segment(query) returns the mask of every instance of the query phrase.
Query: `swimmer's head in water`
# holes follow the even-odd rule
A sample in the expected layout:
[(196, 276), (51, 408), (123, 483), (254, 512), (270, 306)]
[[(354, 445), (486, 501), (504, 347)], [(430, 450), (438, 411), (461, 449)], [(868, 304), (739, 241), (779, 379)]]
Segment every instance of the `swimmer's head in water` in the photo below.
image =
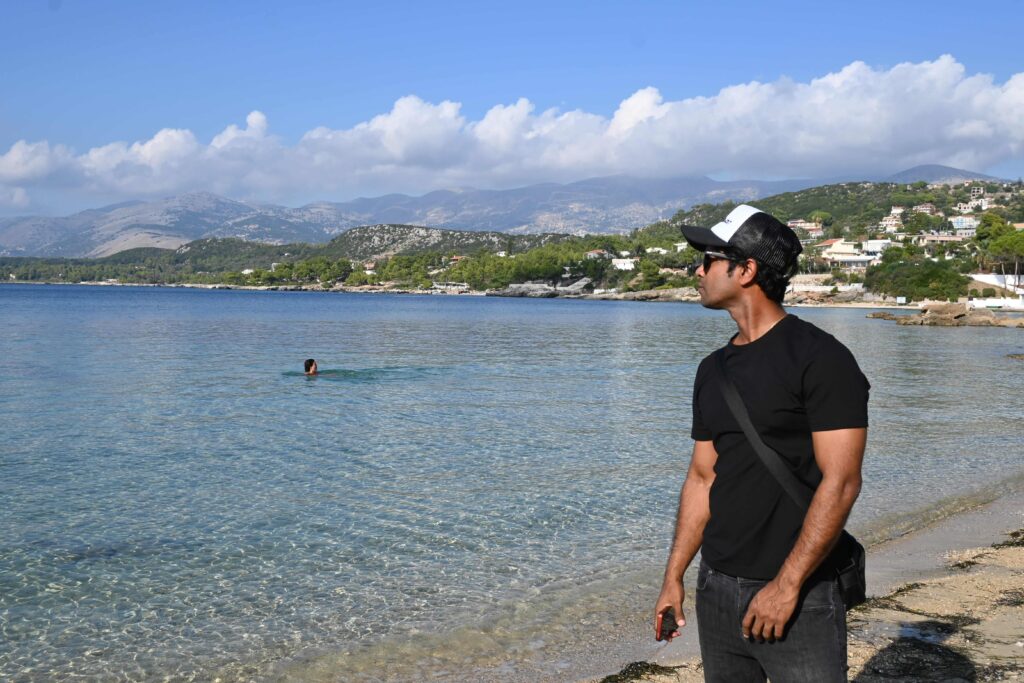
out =
[(313, 375), (317, 374), (317, 364), (315, 359), (310, 358), (304, 361), (304, 366), (305, 374), (309, 375)]

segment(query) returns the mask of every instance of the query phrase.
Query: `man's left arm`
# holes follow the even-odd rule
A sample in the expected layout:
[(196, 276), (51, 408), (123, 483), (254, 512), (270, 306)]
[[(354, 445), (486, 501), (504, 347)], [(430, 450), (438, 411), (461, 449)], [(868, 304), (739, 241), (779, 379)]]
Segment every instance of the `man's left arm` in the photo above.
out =
[(752, 600), (742, 622), (744, 637), (770, 640), (780, 638), (797, 605), (802, 585), (827, 556), (838, 539), (861, 488), (861, 466), (866, 443), (866, 427), (813, 432), (812, 436), (815, 458), (823, 476), (809, 507), (797, 541), (775, 578), (763, 587)]

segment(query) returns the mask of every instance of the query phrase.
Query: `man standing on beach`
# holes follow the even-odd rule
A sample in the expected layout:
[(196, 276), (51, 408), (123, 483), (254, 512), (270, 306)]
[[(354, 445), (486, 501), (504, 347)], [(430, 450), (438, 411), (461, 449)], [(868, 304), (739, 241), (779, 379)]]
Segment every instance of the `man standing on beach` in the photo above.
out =
[[(687, 242), (705, 254), (697, 272), (701, 302), (707, 308), (727, 310), (739, 329), (722, 350), (707, 356), (698, 368), (694, 386), (691, 435), (695, 442), (690, 466), (681, 492), (674, 538), (655, 615), (673, 609), (682, 628), (684, 593), (681, 577), (700, 548), (702, 556), (697, 581), (698, 632), (706, 680), (732, 683), (770, 679), (778, 683), (847, 681), (845, 610), (835, 580), (836, 559), (830, 555), (861, 487), (861, 466), (866, 440), (868, 383), (849, 350), (829, 334), (785, 312), (781, 304), (802, 247), (792, 230), (768, 214), (742, 204), (713, 228), (683, 227)], [(787, 494), (759, 457), (726, 404), (716, 354), (724, 353), (725, 367), (763, 440), (778, 453), (795, 476), (816, 491), (806, 513)]]

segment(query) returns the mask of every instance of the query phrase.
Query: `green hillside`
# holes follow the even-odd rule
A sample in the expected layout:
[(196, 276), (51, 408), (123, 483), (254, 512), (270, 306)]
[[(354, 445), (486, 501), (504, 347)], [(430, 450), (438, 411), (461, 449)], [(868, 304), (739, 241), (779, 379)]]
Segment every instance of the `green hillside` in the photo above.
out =
[[(457, 231), (401, 225), (378, 225), (352, 229), (324, 244), (301, 243), (273, 245), (233, 238), (196, 240), (176, 249), (139, 248), (96, 259), (75, 258), (0, 257), (0, 271), (6, 280), (69, 282), (115, 280), (134, 283), (217, 283), (225, 281), (225, 275), (249, 269), (267, 271), (276, 263), (294, 265), (313, 260), (318, 266), (314, 273), (323, 272), (327, 265), (343, 261), (361, 261), (393, 256), (475, 254), (481, 251), (515, 253), (522, 253), (541, 246), (575, 238), (561, 234), (516, 235), (494, 232)], [(346, 263), (338, 272), (351, 271)]]
[[(844, 234), (863, 234), (871, 231), (893, 206), (901, 206), (907, 209), (920, 204), (930, 203), (947, 216), (955, 213), (954, 205), (971, 200), (970, 188), (962, 185), (930, 188), (924, 183), (904, 184), (863, 182), (827, 185), (763, 198), (749, 202), (785, 222), (795, 219), (812, 220), (819, 218), (835, 237)], [(720, 204), (700, 204), (674, 215), (670, 223), (709, 226), (721, 220), (737, 205), (734, 201)], [(1005, 198), (1006, 208), (995, 212), (1011, 222), (1024, 221), (1024, 195), (1018, 189)], [(907, 215), (908, 220), (917, 220), (921, 225), (908, 224), (910, 231), (939, 228), (944, 221), (931, 221)], [(986, 188), (990, 196), (1004, 189), (1000, 184), (976, 184)]]
[(490, 231), (460, 231), (405, 225), (376, 225), (356, 228), (346, 231), (326, 244), (318, 254), (331, 258), (345, 258), (357, 260), (366, 260), (392, 255), (412, 256), (432, 252), (443, 254), (474, 254), (481, 251), (519, 253), (547, 244), (571, 239), (570, 235), (552, 233), (519, 235)]

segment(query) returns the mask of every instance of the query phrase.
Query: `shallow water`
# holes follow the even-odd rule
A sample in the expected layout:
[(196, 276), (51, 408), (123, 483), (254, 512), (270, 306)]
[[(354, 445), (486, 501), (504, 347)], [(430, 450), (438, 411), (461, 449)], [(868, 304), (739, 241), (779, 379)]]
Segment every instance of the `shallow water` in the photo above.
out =
[[(511, 677), (532, 661), (555, 671), (572, 664), (552, 659), (588, 618), (604, 623), (625, 609), (623, 590), (660, 571), (671, 532), (672, 504), (687, 465), (691, 378), (700, 359), (733, 333), (728, 317), (691, 305), (612, 302), (4, 285), (0, 289), (0, 457), (4, 486), (0, 533), (0, 679), (180, 679), (456, 679), (471, 666), (493, 666)], [(863, 310), (798, 310), (793, 312), (832, 332), (854, 350), (873, 386), (864, 491), (854, 513), (853, 526), (878, 536), (922, 523), (949, 499), (997, 488), (1024, 472), (1024, 430), (1018, 402), (1022, 363), (1005, 358), (1024, 349), (1022, 330), (905, 327), (866, 318)], [(313, 356), (326, 374), (305, 378), (301, 363)]]

